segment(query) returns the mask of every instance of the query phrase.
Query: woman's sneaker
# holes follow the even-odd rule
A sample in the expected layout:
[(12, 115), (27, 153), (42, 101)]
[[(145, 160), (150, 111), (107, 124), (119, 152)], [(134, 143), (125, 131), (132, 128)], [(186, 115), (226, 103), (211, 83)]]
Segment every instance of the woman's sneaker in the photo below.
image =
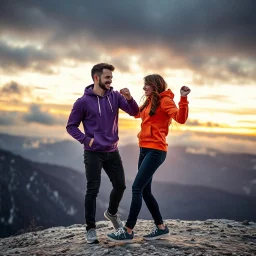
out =
[(146, 240), (154, 240), (162, 238), (169, 236), (169, 230), (167, 226), (166, 225), (164, 230), (160, 229), (156, 226), (152, 231), (152, 232), (142, 237)]
[(89, 229), (86, 233), (86, 240), (88, 244), (90, 244), (99, 243), (96, 231), (96, 229), (93, 228)]
[(116, 214), (117, 215), (111, 215), (108, 211), (107, 209), (104, 213), (104, 217), (108, 220), (112, 222), (113, 225), (116, 230), (123, 227), (122, 220), (121, 222), (120, 215)]
[(107, 234), (107, 238), (112, 241), (115, 242), (124, 242), (128, 243), (132, 241), (134, 236), (134, 233), (130, 234), (128, 233), (125, 227), (117, 229), (115, 232), (114, 232), (110, 234)]

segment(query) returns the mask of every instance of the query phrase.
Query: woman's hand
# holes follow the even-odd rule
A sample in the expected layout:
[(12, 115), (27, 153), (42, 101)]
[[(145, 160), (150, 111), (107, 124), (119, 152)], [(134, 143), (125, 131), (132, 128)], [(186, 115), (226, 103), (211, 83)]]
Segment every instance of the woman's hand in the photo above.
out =
[(180, 90), (180, 93), (182, 97), (186, 97), (191, 91), (189, 87), (185, 86), (182, 86)]

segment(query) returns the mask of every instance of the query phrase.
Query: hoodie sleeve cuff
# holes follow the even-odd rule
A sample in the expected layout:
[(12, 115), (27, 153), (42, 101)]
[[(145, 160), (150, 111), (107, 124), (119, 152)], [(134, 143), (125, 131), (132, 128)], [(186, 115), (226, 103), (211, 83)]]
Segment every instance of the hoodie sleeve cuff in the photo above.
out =
[(88, 137), (87, 136), (84, 140), (84, 145), (89, 145), (90, 142), (92, 138)]
[(183, 97), (185, 96), (181, 96), (180, 99), (180, 101), (178, 105), (180, 106), (178, 107), (188, 107), (189, 101), (188, 103), (187, 96)]
[(180, 98), (180, 102), (183, 103), (189, 103), (187, 99), (187, 96), (181, 96)]
[(132, 103), (134, 101), (133, 98), (132, 96), (132, 98), (128, 100), (127, 98), (127, 102), (129, 103)]

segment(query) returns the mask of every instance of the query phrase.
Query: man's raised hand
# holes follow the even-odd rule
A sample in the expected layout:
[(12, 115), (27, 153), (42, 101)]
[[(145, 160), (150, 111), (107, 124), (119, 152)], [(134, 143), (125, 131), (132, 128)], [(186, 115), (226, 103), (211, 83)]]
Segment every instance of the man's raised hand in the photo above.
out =
[(120, 90), (120, 94), (124, 96), (127, 100), (131, 100), (132, 98), (132, 97), (128, 88), (124, 88)]

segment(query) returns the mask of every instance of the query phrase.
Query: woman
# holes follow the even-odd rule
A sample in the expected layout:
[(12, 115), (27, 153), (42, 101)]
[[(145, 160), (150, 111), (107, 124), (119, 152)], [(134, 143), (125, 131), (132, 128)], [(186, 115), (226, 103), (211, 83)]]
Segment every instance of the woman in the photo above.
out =
[(154, 220), (156, 226), (151, 233), (144, 236), (144, 239), (149, 240), (158, 239), (169, 235), (169, 231), (167, 226), (163, 224), (163, 220), (159, 208), (158, 204), (151, 192), (152, 179), (155, 172), (158, 168), (165, 160), (167, 152), (167, 146), (166, 139), (172, 119), (181, 124), (186, 122), (188, 115), (188, 105), (187, 96), (190, 92), (190, 88), (183, 86), (180, 90), (181, 96), (179, 104), (179, 108), (177, 108), (173, 100), (174, 95), (170, 89), (167, 89), (167, 84), (163, 78), (160, 75), (154, 74), (145, 77), (144, 80), (145, 84), (143, 88), (145, 92), (146, 99), (144, 103), (140, 108), (140, 112), (138, 116), (142, 119), (141, 127), (141, 131), (138, 135), (139, 141), (140, 152), (138, 164), (138, 171), (132, 187), (132, 200), (130, 208), (130, 212), (125, 227), (120, 228), (115, 232), (107, 235), (110, 240), (128, 242), (132, 240), (134, 235), (133, 229), (136, 224), (137, 220), (142, 204), (142, 198), (143, 198)]

